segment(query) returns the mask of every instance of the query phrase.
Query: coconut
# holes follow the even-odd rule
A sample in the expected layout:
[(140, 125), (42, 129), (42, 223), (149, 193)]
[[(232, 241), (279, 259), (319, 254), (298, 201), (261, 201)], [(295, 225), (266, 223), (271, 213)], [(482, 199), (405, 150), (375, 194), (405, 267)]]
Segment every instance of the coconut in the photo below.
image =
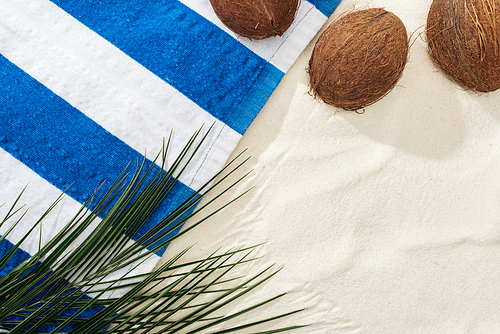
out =
[(353, 11), (334, 21), (320, 36), (314, 47), (309, 63), (310, 93), (316, 97), (320, 97), (326, 103), (348, 110), (357, 110), (376, 102), (384, 96), (394, 87), (401, 76), (407, 61), (409, 45), (405, 26), (397, 16), (381, 8), (372, 8), (358, 11)]
[(242, 36), (254, 39), (262, 39), (274, 36), (281, 36), (290, 27), (293, 22), (299, 6), (299, 0), (209, 0), (216, 14), (223, 24), (236, 33)]
[(494, 91), (500, 87), (500, 0), (433, 0), (427, 19), (426, 34), (431, 59), (457, 82), (469, 88), (483, 92)]

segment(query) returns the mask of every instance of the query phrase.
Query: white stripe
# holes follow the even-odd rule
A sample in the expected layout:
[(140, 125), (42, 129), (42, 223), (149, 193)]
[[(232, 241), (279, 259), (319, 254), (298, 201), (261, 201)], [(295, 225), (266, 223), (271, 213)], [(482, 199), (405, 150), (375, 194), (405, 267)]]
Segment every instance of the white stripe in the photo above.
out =
[(174, 130), (170, 163), (194, 132), (203, 124), (210, 125), (215, 122), (214, 130), (201, 149), (204, 155), (199, 155), (181, 177), (180, 181), (196, 190), (218, 171), (220, 170), (242, 136), (213, 117), (179, 92), (48, 0), (0, 0), (0, 53), (34, 78), (116, 136), (141, 153), (147, 152), (148, 157), (153, 157), (160, 151), (163, 137), (168, 137), (170, 130)]
[(272, 64), (283, 72), (286, 72), (291, 67), (298, 57), (327, 20), (328, 18), (307, 1), (302, 0), (294, 22), (284, 35), (262, 40), (253, 40), (239, 36), (227, 28), (218, 18), (212, 8), (209, 0), (179, 0), (184, 4), (222, 29), (255, 53)]
[[(24, 187), (28, 187), (21, 198), (20, 205), (26, 205), (27, 213), (20, 223), (6, 239), (15, 244), (21, 240), (23, 236), (36, 222), (57, 198), (61, 195), (61, 191), (46, 181), (26, 166), (6, 152), (0, 149), (0, 183), (2, 189), (0, 196), (0, 217), (4, 218), (8, 210)], [(57, 234), (61, 229), (74, 215), (80, 209), (81, 204), (66, 195), (63, 201), (59, 204), (49, 217), (43, 221), (42, 228), (42, 240), (44, 245), (51, 238)], [(31, 254), (38, 252), (38, 246), (39, 230), (37, 229), (31, 236), (29, 240), (24, 243), (22, 249)], [(0, 235), (3, 235), (11, 224), (7, 223), (0, 228)]]
[[(34, 172), (0, 148), (0, 184), (2, 188), (0, 200), (0, 217), (3, 219), (23, 188), (27, 186), (25, 193), (21, 197), (18, 207), (25, 205), (28, 210), (26, 214), (20, 222), (6, 238), (15, 245), (44, 213), (60, 195), (61, 191), (40, 177)], [(62, 229), (81, 208), (81, 204), (71, 198), (67, 195), (43, 221), (42, 226), (41, 243), (42, 247)], [(40, 232), (38, 227), (22, 245), (21, 249), (32, 255), (38, 251)], [(129, 273), (129, 275), (151, 272), (161, 257), (154, 254), (137, 268)], [(90, 228), (86, 231), (75, 241), (74, 246), (81, 243), (101, 220), (97, 218)], [(24, 210), (23, 210), (0, 228), (0, 235), (4, 234)], [(110, 279), (121, 277), (131, 269), (125, 268), (106, 278)], [(112, 296), (118, 296), (126, 292), (124, 290)], [(73, 245), (67, 248), (72, 249)]]

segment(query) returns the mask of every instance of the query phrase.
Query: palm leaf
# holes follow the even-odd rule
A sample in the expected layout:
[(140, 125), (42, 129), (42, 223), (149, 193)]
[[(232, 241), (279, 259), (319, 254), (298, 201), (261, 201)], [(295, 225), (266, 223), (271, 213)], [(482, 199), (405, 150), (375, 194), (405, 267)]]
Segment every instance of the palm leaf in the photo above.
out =
[[(182, 262), (187, 249), (172, 257), (151, 273), (131, 274), (159, 250), (208, 219), (244, 194), (204, 214), (223, 194), (242, 180), (246, 174), (227, 188), (220, 189), (222, 181), (242, 166), (241, 155), (229, 162), (225, 168), (134, 242), (130, 240), (141, 228), (171, 191), (181, 175), (199, 150), (210, 129), (203, 134), (201, 128), (191, 138), (170, 166), (165, 166), (170, 144), (170, 137), (152, 163), (145, 161), (137, 162), (135, 170), (131, 174), (129, 165), (108, 189), (99, 188), (58, 233), (44, 244), (40, 236), (38, 252), (0, 278), (0, 328), (11, 333), (69, 332), (86, 334), (99, 332), (108, 333), (206, 333), (216, 329), (226, 322), (279, 299), (281, 295), (274, 296), (231, 315), (221, 314), (223, 309), (265, 282), (279, 272), (270, 267), (248, 278), (230, 276), (234, 269), (256, 259), (250, 255), (256, 246), (222, 252), (217, 251), (206, 258), (195, 261)], [(27, 239), (59, 203), (61, 197), (55, 201), (17, 244), (0, 258), (0, 270)], [(24, 217), (23, 208), (18, 206), (22, 192), (0, 223), (0, 227), (20, 215), (0, 239), (1, 243)], [(224, 329), (220, 333), (238, 332), (294, 314), (298, 311), (287, 313)], [(198, 205), (203, 195), (217, 190), (217, 195), (203, 205)], [(177, 231), (188, 220), (194, 221), (188, 229)], [(268, 333), (290, 330), (299, 326), (273, 329)], [(153, 173), (153, 162), (162, 165), (160, 171)]]

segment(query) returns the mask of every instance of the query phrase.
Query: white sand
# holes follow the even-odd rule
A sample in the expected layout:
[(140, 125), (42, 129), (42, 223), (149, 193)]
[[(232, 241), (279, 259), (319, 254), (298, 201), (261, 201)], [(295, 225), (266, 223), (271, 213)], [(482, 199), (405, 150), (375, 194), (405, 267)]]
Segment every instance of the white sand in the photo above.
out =
[(235, 154), (247, 148), (252, 158), (233, 180), (253, 168), (252, 174), (223, 199), (228, 199), (250, 188), (255, 188), (242, 199), (171, 246), (166, 256), (196, 242), (191, 257), (206, 255), (217, 248), (268, 242), (258, 252), (266, 257), (262, 264), (250, 265), (246, 270), (253, 273), (262, 265), (274, 262), (285, 269), (244, 303), (254, 301), (260, 296), (283, 291), (291, 293), (260, 315), (307, 306), (304, 312), (278, 324), (312, 323), (296, 333), (500, 333), (500, 91), (488, 94), (479, 94), (461, 89), (432, 64), (427, 55), (424, 39), (416, 37), (423, 29), (431, 0), (382, 0), (376, 1), (344, 0), (332, 17), (354, 8), (383, 7), (399, 16), (416, 39), (410, 51), (410, 60), (398, 85), (387, 97), (366, 109), (364, 115), (343, 111), (312, 99), (308, 94), (308, 76), (305, 70), (315, 41), (309, 46), (287, 75), (239, 144)]

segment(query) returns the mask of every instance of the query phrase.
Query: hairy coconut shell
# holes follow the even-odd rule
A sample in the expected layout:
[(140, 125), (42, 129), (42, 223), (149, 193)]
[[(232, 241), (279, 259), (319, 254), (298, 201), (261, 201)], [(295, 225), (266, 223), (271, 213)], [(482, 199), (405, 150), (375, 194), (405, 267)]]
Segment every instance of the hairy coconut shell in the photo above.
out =
[(405, 26), (397, 16), (381, 8), (374, 8), (347, 13), (335, 21), (323, 32), (316, 43), (309, 63), (310, 91), (314, 96), (318, 96), (327, 103), (348, 110), (358, 110), (377, 101), (388, 93), (395, 85), (401, 76), (407, 61), (409, 44)]
[(430, 55), (434, 62), (459, 83), (469, 88), (483, 92), (493, 91), (500, 88), (500, 0), (434, 0), (431, 5), (427, 20), (426, 32)]
[(242, 36), (254, 39), (262, 39), (274, 36), (281, 36), (290, 27), (293, 22), (299, 6), (299, 0), (209, 0), (216, 14), (223, 24), (236, 33)]

